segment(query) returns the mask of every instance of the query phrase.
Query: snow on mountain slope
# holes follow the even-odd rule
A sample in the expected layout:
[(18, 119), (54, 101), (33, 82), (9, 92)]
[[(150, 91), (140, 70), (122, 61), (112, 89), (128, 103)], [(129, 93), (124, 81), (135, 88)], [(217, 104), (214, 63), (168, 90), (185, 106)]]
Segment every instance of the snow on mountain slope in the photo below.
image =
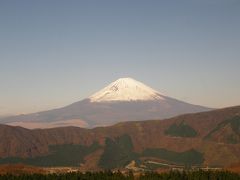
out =
[(157, 91), (147, 86), (142, 83), (131, 78), (121, 78), (116, 81), (112, 83), (98, 92), (91, 96), (89, 98), (91, 102), (99, 102), (118, 101), (133, 101), (160, 100), (164, 100), (164, 97)]
[(153, 119), (161, 119), (168, 118), (182, 114), (199, 112), (211, 110), (210, 108), (200, 106), (191, 104), (166, 96), (136, 80), (129, 78), (120, 78), (98, 92), (87, 98), (64, 107), (56, 109), (35, 113), (8, 117), (0, 119), (0, 123), (17, 126), (20, 126), (28, 128), (47, 128), (65, 126), (77, 126), (89, 128), (112, 125), (119, 122), (130, 121), (137, 121)]

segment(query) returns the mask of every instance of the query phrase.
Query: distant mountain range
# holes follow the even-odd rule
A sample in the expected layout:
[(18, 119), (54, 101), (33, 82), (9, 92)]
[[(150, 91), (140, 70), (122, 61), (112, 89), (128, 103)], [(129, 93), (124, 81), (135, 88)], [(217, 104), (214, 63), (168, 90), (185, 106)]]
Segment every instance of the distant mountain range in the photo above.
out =
[(212, 110), (211, 108), (204, 107), (183, 102), (164, 95), (153, 89), (131, 78), (121, 78), (119, 79), (88, 98), (85, 99), (62, 108), (41, 112), (23, 115), (0, 118), (1, 123), (33, 129), (34, 128), (48, 128), (64, 126), (75, 126), (89, 128), (112, 125), (119, 122), (154, 119), (161, 119), (173, 117), (181, 114), (201, 112)]
[(78, 166), (85, 170), (113, 169), (118, 168), (139, 168), (148, 169), (163, 168), (167, 166), (189, 166), (222, 167), (240, 162), (240, 106), (192, 114), (187, 114), (164, 120), (154, 120), (130, 122), (122, 122), (109, 127), (100, 127), (92, 129), (85, 129), (77, 127), (65, 127), (49, 129), (39, 129), (31, 130), (19, 127), (14, 127), (6, 125), (0, 125), (0, 164), (11, 163), (21, 163), (40, 166)]

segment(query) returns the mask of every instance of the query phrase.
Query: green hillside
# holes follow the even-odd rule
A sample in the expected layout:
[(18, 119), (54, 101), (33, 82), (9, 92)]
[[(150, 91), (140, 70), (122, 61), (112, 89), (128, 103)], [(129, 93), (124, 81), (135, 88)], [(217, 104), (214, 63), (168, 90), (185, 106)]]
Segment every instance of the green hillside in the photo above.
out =
[(177, 164), (186, 165), (198, 165), (202, 164), (204, 160), (203, 155), (203, 154), (193, 149), (183, 152), (177, 152), (171, 151), (164, 149), (145, 149), (141, 155), (141, 156), (146, 157), (154, 157), (172, 162)]
[(138, 159), (138, 155), (137, 154), (133, 152), (133, 146), (132, 142), (131, 137), (127, 135), (124, 135), (114, 139), (106, 138), (104, 151), (99, 162), (99, 166), (105, 169), (110, 169), (119, 167), (123, 167), (133, 160), (137, 160)]
[(0, 164), (10, 164), (21, 163), (38, 166), (48, 166), (46, 167), (55, 166), (79, 166), (83, 161), (84, 163), (84, 157), (89, 154), (100, 148), (99, 144), (98, 143), (94, 143), (90, 146), (76, 145), (58, 145), (50, 146), (50, 154), (45, 156), (38, 157), (32, 158), (25, 158), (27, 159), (21, 158), (17, 158), (13, 157), (9, 158), (4, 158), (0, 159)]
[(165, 134), (170, 136), (179, 137), (195, 137), (197, 136), (197, 132), (190, 126), (187, 123), (186, 125), (183, 121), (179, 124), (175, 124), (175, 123), (170, 126), (169, 127), (166, 131), (165, 129)]

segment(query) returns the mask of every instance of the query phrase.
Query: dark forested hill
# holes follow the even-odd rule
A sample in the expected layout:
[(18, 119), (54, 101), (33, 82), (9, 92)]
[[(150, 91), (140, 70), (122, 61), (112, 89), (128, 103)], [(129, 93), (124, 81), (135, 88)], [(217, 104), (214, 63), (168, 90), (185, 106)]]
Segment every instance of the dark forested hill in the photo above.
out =
[(87, 169), (104, 169), (125, 167), (133, 162), (138, 166), (142, 164), (146, 167), (150, 161), (160, 164), (190, 165), (219, 166), (227, 166), (231, 164), (240, 162), (240, 106), (228, 108), (200, 113), (184, 115), (169, 119), (163, 120), (153, 120), (137, 122), (127, 122), (121, 123), (108, 127), (101, 127), (93, 129), (86, 129), (75, 127), (67, 127), (48, 129), (40, 129), (30, 130), (19, 127), (15, 127), (4, 125), (0, 125), (0, 164), (11, 163), (22, 163), (40, 166), (81, 166)]

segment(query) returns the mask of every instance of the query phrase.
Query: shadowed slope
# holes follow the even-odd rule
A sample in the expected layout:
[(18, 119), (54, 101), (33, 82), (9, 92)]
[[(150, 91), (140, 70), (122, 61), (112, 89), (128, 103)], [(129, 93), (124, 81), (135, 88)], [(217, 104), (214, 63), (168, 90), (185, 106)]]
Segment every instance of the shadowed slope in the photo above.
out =
[[(238, 142), (234, 144), (226, 142), (220, 143), (214, 138), (209, 140), (204, 138), (218, 126), (227, 120), (237, 117), (240, 112), (240, 106), (237, 107), (235, 107), (194, 114), (183, 115), (173, 118), (165, 120), (154, 120), (134, 122), (127, 122), (121, 123), (108, 127), (100, 127), (93, 129), (85, 129), (74, 127), (67, 127), (48, 129), (42, 129), (30, 130), (18, 127), (13, 127), (4, 125), (0, 125), (0, 157), (39, 157), (48, 155), (50, 151), (49, 147), (56, 145), (73, 144), (85, 146), (89, 146), (96, 142), (104, 149), (106, 138), (115, 139), (127, 134), (131, 138), (133, 150), (132, 151), (139, 154), (147, 149), (164, 149), (173, 152), (187, 152), (192, 149), (204, 154), (204, 164), (221, 165), (228, 165), (240, 161), (240, 145)], [(171, 136), (165, 133), (172, 125), (182, 123), (196, 132), (196, 135), (192, 137), (182, 137), (181, 133)], [(101, 157), (101, 153), (94, 153)], [(224, 133), (220, 135), (224, 137)]]

